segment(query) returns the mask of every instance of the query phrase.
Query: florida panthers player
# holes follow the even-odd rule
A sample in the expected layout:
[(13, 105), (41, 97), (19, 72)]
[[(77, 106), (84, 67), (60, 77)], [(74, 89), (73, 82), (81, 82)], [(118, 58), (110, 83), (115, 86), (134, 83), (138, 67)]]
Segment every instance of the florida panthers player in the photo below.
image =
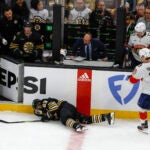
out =
[(145, 48), (149, 48), (150, 46), (150, 32), (146, 32), (146, 26), (143, 22), (139, 22), (135, 27), (135, 32), (132, 34), (131, 35), (129, 39), (128, 46), (129, 48), (130, 46), (132, 54), (131, 57), (131, 67), (133, 68), (137, 65), (141, 63), (141, 61), (138, 53), (140, 49)]
[(141, 109), (140, 113), (139, 111), (139, 116), (141, 121), (141, 125), (137, 126), (138, 129), (143, 131), (148, 129), (148, 124), (147, 111), (150, 110), (150, 49), (146, 48), (142, 48), (144, 49), (139, 50), (139, 54), (142, 63), (140, 65), (136, 66), (132, 73), (132, 74), (129, 79), (130, 82), (134, 84), (137, 82), (141, 81), (142, 85), (142, 92), (138, 101), (138, 105)]

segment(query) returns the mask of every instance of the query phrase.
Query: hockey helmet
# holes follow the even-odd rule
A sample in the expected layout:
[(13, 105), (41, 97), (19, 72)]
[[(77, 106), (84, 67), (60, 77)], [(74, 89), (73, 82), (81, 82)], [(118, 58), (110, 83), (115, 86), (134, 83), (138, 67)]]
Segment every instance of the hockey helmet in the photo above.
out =
[(150, 50), (148, 48), (144, 48), (139, 50), (139, 54), (140, 58), (144, 57), (145, 58), (150, 58)]
[(35, 110), (39, 104), (40, 106), (41, 104), (41, 100), (37, 99), (34, 99), (32, 103), (32, 106)]
[(141, 22), (140, 22), (136, 24), (135, 28), (135, 32), (145, 32), (146, 31), (146, 27), (145, 23)]

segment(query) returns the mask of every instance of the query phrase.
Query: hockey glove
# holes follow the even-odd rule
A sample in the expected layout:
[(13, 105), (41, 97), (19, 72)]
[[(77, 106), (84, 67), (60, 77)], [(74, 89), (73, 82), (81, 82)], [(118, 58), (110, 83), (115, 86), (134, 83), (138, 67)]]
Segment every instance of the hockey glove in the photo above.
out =
[(2, 40), (2, 44), (5, 45), (9, 44), (8, 43), (7, 40), (3, 38)]
[(31, 57), (36, 58), (38, 55), (38, 51), (36, 50), (34, 50), (29, 53), (27, 54)]
[(18, 57), (19, 58), (23, 56), (23, 51), (19, 50), (21, 49), (16, 48), (15, 50), (14, 48), (14, 53), (13, 53), (15, 57)]
[(52, 120), (53, 116), (53, 115), (48, 112), (46, 114), (45, 112), (42, 116), (41, 120), (42, 122), (46, 122)]

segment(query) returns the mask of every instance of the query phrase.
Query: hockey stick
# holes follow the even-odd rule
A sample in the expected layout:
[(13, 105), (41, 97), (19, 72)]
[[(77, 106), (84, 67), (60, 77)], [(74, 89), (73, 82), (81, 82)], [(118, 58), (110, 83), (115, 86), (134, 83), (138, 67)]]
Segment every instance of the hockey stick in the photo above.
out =
[(0, 120), (0, 122), (9, 124), (10, 122), (10, 124), (15, 123), (22, 123), (35, 122), (41, 122), (41, 120), (34, 120), (22, 121), (10, 121)]

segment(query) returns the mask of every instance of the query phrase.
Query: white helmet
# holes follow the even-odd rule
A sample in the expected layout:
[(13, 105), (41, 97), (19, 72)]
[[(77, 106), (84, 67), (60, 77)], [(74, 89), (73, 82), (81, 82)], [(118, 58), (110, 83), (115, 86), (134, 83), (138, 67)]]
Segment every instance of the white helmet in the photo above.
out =
[(139, 50), (139, 54), (140, 58), (143, 56), (146, 58), (150, 58), (150, 49), (146, 48), (143, 48)]
[(146, 27), (145, 23), (141, 22), (140, 22), (136, 24), (135, 28), (134, 28), (136, 32), (145, 32), (146, 31)]

